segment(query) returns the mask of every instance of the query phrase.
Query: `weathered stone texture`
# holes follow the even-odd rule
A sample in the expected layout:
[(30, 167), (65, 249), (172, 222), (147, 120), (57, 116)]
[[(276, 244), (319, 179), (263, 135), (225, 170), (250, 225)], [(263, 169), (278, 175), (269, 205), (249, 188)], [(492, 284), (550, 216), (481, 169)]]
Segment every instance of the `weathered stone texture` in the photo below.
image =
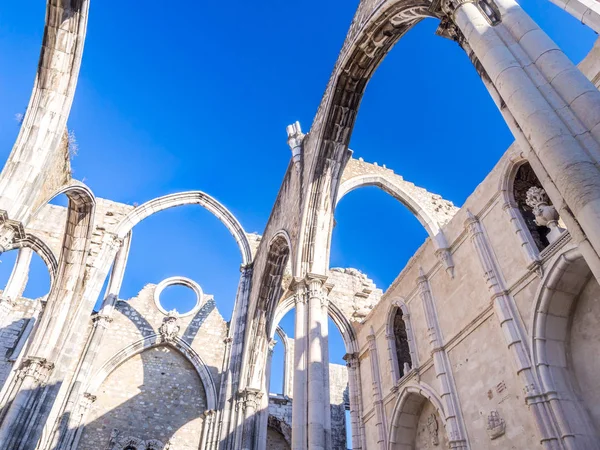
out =
[(206, 409), (206, 399), (203, 387), (193, 366), (175, 350), (164, 345), (143, 352), (132, 357), (114, 371), (102, 385), (96, 394), (97, 398), (91, 409), (79, 447), (80, 450), (95, 450), (109, 448), (109, 440), (113, 429), (117, 429), (120, 437), (129, 436), (144, 440), (157, 439), (164, 444), (170, 441), (173, 448), (185, 450), (197, 450), (200, 443), (202, 429), (203, 413)]

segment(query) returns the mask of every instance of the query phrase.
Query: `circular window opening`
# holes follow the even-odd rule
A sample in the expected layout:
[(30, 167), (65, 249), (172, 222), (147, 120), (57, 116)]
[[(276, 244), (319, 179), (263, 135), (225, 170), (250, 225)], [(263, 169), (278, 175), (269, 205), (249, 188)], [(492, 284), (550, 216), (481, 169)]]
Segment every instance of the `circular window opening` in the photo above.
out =
[(189, 287), (182, 285), (171, 285), (164, 288), (160, 294), (160, 304), (164, 310), (168, 312), (175, 310), (180, 315), (184, 315), (190, 313), (196, 307), (199, 300), (196, 292)]

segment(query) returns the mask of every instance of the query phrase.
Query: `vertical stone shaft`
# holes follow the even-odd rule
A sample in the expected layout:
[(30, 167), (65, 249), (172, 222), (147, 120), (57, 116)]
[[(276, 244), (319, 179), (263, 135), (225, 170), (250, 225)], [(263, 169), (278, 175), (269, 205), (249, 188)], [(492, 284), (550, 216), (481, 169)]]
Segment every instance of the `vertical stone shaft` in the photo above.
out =
[(549, 195), (562, 216), (567, 216), (572, 212), (596, 253), (600, 255), (600, 228), (596, 225), (600, 220), (600, 172), (597, 165), (598, 161), (600, 133), (600, 93), (589, 80), (584, 77), (562, 52), (512, 0), (502, 0), (497, 2), (502, 14), (502, 23), (493, 28), (475, 3), (459, 3), (454, 13), (454, 20), (521, 130), (558, 191), (547, 189)]
[(325, 448), (329, 450), (332, 446), (331, 413), (330, 387), (329, 356), (328, 330), (329, 320), (329, 301), (327, 297), (329, 291), (324, 291), (322, 294), (321, 302), (323, 321), (322, 335), (323, 363), (323, 394), (324, 419), (325, 441)]
[(357, 353), (353, 353), (344, 355), (349, 374), (349, 392), (350, 414), (352, 434), (352, 450), (362, 450), (366, 449), (366, 443), (362, 419), (362, 400), (360, 394), (361, 384), (359, 367), (360, 363)]
[(530, 406), (535, 418), (544, 448), (553, 450), (560, 448), (549, 412), (540, 394), (539, 382), (534, 374), (524, 331), (519, 322), (514, 301), (505, 288), (503, 279), (497, 267), (491, 247), (486, 238), (481, 224), (478, 219), (469, 212), (466, 224), (472, 242), (477, 253), (483, 274), (494, 305), (495, 312), (500, 324), (506, 343), (512, 354), (517, 368), (517, 373), (523, 385), (526, 403)]
[(10, 277), (4, 290), (2, 293), (2, 299), (14, 300), (23, 295), (28, 279), (33, 250), (28, 247), (22, 247), (19, 251), (12, 271)]
[(94, 326), (85, 348), (80, 366), (73, 385), (69, 393), (64, 413), (71, 415), (71, 421), (60, 421), (60, 427), (54, 430), (54, 443), (56, 450), (70, 448), (74, 433), (78, 441), (83, 428), (79, 422), (85, 418), (85, 414), (74, 414), (74, 408), (81, 403), (79, 399), (87, 393), (81, 392), (82, 386), (90, 377), (93, 364), (105, 333), (113, 319), (114, 306), (117, 300), (123, 280), (131, 243), (131, 231), (125, 238), (115, 257), (106, 292), (99, 313), (93, 318)]
[(292, 450), (307, 450), (307, 435), (306, 431), (307, 423), (307, 358), (308, 354), (307, 343), (307, 326), (306, 295), (304, 283), (300, 283), (296, 286), (295, 301), (295, 330), (293, 390), (292, 417)]
[(219, 411), (216, 418), (219, 427), (214, 432), (219, 436), (220, 448), (227, 450), (233, 449), (236, 441), (240, 435), (238, 426), (241, 420), (239, 416), (239, 403), (236, 397), (238, 388), (244, 344), (244, 338), (246, 330), (246, 319), (250, 286), (253, 270), (251, 265), (241, 267), (241, 276), (231, 323), (234, 325), (229, 329), (228, 342), (226, 348), (228, 352), (224, 361), (221, 387), (220, 392)]
[(439, 325), (436, 308), (429, 284), (430, 283), (421, 269), (418, 281), (419, 292), (425, 313), (435, 371), (439, 384), (439, 390), (444, 406), (446, 417), (446, 427), (451, 448), (456, 449), (469, 449), (470, 447), (468, 442), (461, 410), (447, 353), (443, 345), (443, 341), (441, 331)]
[(323, 332), (327, 322), (327, 316), (323, 314), (323, 309), (322, 305), (324, 293), (323, 284), (326, 278), (322, 276), (310, 274), (307, 277), (308, 301), (308, 335), (309, 339), (308, 346), (308, 449), (313, 450), (326, 450), (325, 425), (325, 385), (324, 381), (325, 373)]
[(373, 399), (376, 415), (377, 438), (378, 446), (381, 450), (387, 450), (387, 427), (381, 386), (379, 357), (377, 353), (376, 338), (372, 326), (371, 328), (371, 333), (367, 336), (369, 351), (369, 358), (371, 366), (372, 378), (372, 385)]

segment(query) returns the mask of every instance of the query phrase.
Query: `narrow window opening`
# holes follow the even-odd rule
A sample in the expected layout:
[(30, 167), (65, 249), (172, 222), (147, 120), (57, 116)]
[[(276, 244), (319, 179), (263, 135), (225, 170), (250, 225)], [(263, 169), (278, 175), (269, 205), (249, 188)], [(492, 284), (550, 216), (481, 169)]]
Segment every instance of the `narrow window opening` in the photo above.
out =
[(550, 231), (549, 227), (537, 225), (535, 217), (532, 209), (527, 203), (527, 193), (531, 187), (535, 187), (542, 188), (541, 184), (534, 172), (529, 163), (524, 163), (517, 171), (513, 186), (513, 193), (516, 204), (533, 239), (539, 251), (541, 251), (549, 245), (548, 236)]
[(394, 334), (397, 357), (400, 378), (404, 376), (412, 367), (412, 363), (410, 353), (410, 348), (409, 348), (407, 332), (402, 310), (398, 308), (394, 317)]

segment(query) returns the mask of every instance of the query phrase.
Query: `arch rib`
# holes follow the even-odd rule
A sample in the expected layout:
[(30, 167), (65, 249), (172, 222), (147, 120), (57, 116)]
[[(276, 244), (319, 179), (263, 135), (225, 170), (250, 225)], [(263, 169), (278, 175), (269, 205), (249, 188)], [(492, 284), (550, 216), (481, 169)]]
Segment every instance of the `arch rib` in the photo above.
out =
[(158, 212), (175, 207), (196, 204), (201, 206), (210, 212), (226, 226), (236, 241), (242, 256), (242, 263), (244, 266), (252, 263), (252, 254), (250, 245), (246, 234), (242, 226), (232, 213), (223, 205), (211, 196), (201, 191), (190, 191), (181, 193), (171, 194), (153, 199), (141, 205), (132, 211), (122, 220), (117, 229), (116, 233), (119, 238), (124, 238), (135, 225), (150, 216)]

